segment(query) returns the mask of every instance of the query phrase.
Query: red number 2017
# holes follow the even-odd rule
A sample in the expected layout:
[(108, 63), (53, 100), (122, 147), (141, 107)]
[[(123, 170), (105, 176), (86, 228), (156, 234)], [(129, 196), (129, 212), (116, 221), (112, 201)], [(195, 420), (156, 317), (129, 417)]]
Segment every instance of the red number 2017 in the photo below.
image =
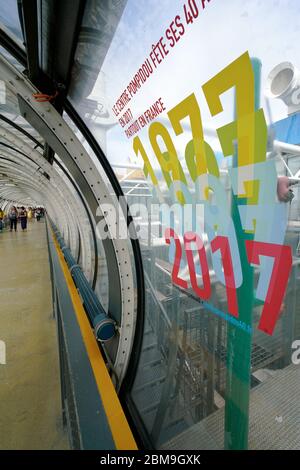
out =
[[(209, 299), (211, 295), (211, 287), (209, 271), (205, 249), (202, 239), (196, 234), (192, 232), (187, 232), (184, 236), (184, 243), (188, 264), (191, 282), (192, 287), (195, 293), (201, 298), (205, 299)], [(192, 242), (196, 243), (201, 269), (203, 282), (203, 286), (204, 287), (200, 288), (197, 283), (197, 279), (195, 270), (195, 266), (193, 254), (191, 247)]]
[(232, 260), (228, 238), (224, 236), (218, 236), (211, 241), (211, 247), (213, 252), (220, 250), (222, 259), (224, 272), (226, 291), (227, 294), (228, 310), (233, 316), (238, 317), (238, 306), (235, 281)]
[[(260, 265), (259, 255), (273, 257), (274, 259), (274, 264), (270, 282), (267, 294), (258, 328), (268, 334), (272, 335), (279, 316), (283, 298), (285, 293), (292, 264), (292, 255), (290, 246), (268, 243), (252, 241), (246, 241), (246, 249), (249, 263)], [(207, 300), (211, 295), (211, 284), (205, 248), (202, 240), (199, 235), (189, 232), (184, 235), (184, 244), (189, 270), (191, 285), (195, 293), (199, 298)], [(211, 243), (212, 253), (220, 249), (223, 264), (225, 283), (228, 305), (228, 310), (231, 315), (238, 317), (238, 306), (233, 268), (229, 242), (226, 236), (217, 236)], [(182, 249), (180, 239), (173, 229), (169, 228), (165, 233), (166, 242), (170, 245), (172, 237), (175, 242), (175, 259), (172, 274), (172, 281), (177, 285), (183, 288), (188, 288), (188, 282), (179, 277), (179, 272), (182, 255)], [(191, 246), (192, 242), (196, 244), (202, 275), (203, 287), (198, 286), (193, 253)]]
[[(194, 291), (197, 296), (206, 300), (210, 298), (211, 294), (211, 284), (205, 248), (202, 240), (199, 235), (189, 232), (184, 235), (184, 244), (189, 270), (191, 284)], [(223, 263), (229, 313), (238, 318), (238, 308), (235, 285), (234, 275), (229, 243), (227, 237), (221, 236), (217, 236), (211, 243), (213, 252), (220, 250)], [(166, 243), (171, 244), (171, 237), (175, 242), (175, 259), (172, 272), (172, 281), (177, 285), (184, 288), (188, 287), (187, 281), (179, 277), (179, 272), (182, 255), (182, 249), (179, 237), (172, 228), (168, 228), (165, 233)], [(201, 268), (203, 284), (202, 288), (198, 286), (193, 253), (190, 243), (195, 243), (197, 250)]]
[(172, 228), (168, 228), (167, 230), (166, 228), (165, 235), (166, 243), (169, 244), (171, 243), (171, 238), (173, 238), (175, 242), (175, 258), (173, 267), (172, 274), (171, 273), (173, 283), (183, 288), (187, 289), (188, 285), (187, 281), (183, 280), (184, 279), (179, 278), (178, 274), (179, 272), (182, 255), (182, 250), (180, 240), (178, 236)]
[(286, 289), (292, 265), (292, 256), (291, 247), (286, 245), (281, 245), (269, 243), (252, 241), (247, 240), (246, 243), (246, 249), (249, 263), (252, 263), (256, 265), (260, 265), (259, 255), (274, 257), (274, 264), (268, 290), (258, 328), (268, 334), (272, 335), (278, 318), (280, 313), (280, 310)]

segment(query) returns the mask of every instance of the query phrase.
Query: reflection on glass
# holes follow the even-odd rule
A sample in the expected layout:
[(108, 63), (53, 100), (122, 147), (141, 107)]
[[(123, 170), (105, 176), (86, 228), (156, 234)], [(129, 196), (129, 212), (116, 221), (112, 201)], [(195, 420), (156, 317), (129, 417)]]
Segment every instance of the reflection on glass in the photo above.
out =
[(10, 1), (1, 1), (0, 6), (0, 22), (15, 36), (20, 40), (23, 41), (22, 32), (19, 19), (18, 4), (20, 2), (8, 0)]
[[(78, 42), (73, 76), (72, 101), (105, 152), (119, 180), (140, 230), (146, 287), (146, 317), (141, 357), (132, 393), (132, 397), (155, 447), (169, 449), (238, 449), (299, 448), (300, 437), (299, 408), (295, 398), (300, 390), (300, 369), (292, 361), (293, 345), (300, 335), (298, 304), (299, 255), (300, 107), (297, 70), (300, 66), (298, 50), (299, 29), (296, 20), (300, 7), (298, 2), (292, 0), (211, 2), (189, 22), (179, 1), (129, 1), (117, 3), (109, 36), (101, 34), (102, 16), (92, 15), (95, 3), (87, 1), (84, 28), (92, 27), (93, 35)], [(204, 246), (192, 246), (192, 256), (186, 256), (184, 240), (185, 231), (178, 222), (178, 213), (173, 219), (182, 253), (174, 277), (174, 262), (177, 241), (175, 234), (168, 245), (163, 235), (168, 227), (154, 204), (163, 202), (170, 206), (176, 202), (184, 208), (190, 200), (203, 205), (205, 223), (196, 228)], [(207, 260), (207, 275), (210, 283), (209, 298), (205, 299), (195, 293), (203, 283), (204, 275), (198, 264), (199, 251)], [(152, 60), (148, 75), (137, 85), (137, 74)], [(78, 84), (78, 66), (88, 77), (87, 83)], [(172, 30), (176, 29), (177, 45), (165, 42)], [(151, 54), (158, 46), (161, 53), (159, 66)], [(136, 203), (142, 203), (147, 210), (135, 211)], [(238, 120), (237, 126), (221, 127)], [(229, 247), (224, 240), (227, 230)]]

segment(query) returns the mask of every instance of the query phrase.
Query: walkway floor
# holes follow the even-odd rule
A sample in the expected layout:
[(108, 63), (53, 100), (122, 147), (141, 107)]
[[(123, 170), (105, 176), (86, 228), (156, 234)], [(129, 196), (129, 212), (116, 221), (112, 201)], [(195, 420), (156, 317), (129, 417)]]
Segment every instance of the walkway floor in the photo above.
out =
[(0, 364), (0, 449), (68, 449), (67, 434), (62, 430), (59, 369), (56, 325), (52, 315), (51, 287), (45, 221), (31, 221), (27, 232), (0, 232), (0, 341), (4, 341), (6, 346), (6, 364)]

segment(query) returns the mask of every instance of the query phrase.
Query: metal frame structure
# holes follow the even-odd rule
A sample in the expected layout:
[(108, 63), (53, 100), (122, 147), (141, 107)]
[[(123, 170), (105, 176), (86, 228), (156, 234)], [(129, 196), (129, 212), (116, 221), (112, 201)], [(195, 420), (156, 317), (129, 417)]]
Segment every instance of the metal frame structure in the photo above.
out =
[[(37, 202), (41, 204), (48, 203), (52, 209), (55, 220), (59, 221), (63, 226), (63, 232), (67, 238), (70, 233), (70, 247), (74, 254), (77, 254), (79, 249), (77, 235), (77, 226), (79, 230), (82, 243), (82, 250), (83, 264), (87, 278), (91, 279), (92, 274), (91, 251), (90, 241), (85, 229), (89, 224), (81, 205), (74, 198), (66, 184), (49, 163), (43, 157), (40, 153), (33, 149), (12, 133), (7, 130), (0, 127), (0, 137), (5, 139), (9, 143), (27, 154), (18, 152), (18, 156), (13, 156), (11, 152), (1, 150), (1, 154), (6, 156), (10, 160), (10, 164), (6, 165), (8, 169), (27, 175), (19, 185), (24, 188), (28, 185), (28, 180), (33, 187), (40, 181), (42, 191)], [(50, 195), (46, 201), (45, 197), (49, 191)], [(14, 181), (16, 175), (12, 172), (12, 178)], [(51, 182), (45, 175), (46, 174), (51, 177)], [(4, 162), (1, 161), (1, 167), (4, 167)], [(55, 201), (55, 207), (51, 202), (51, 200)], [(63, 207), (66, 202), (67, 207)], [(27, 187), (26, 192), (29, 192)], [(2, 197), (4, 196), (2, 191)]]
[[(10, 92), (18, 97), (20, 108), (24, 118), (35, 127), (54, 149), (78, 185), (88, 205), (95, 223), (99, 220), (105, 219), (109, 231), (113, 232), (115, 228), (115, 221), (110, 212), (104, 214), (101, 209), (101, 202), (116, 207), (116, 202), (112, 197), (106, 185), (86, 150), (73, 133), (61, 116), (49, 102), (41, 103), (35, 100), (34, 95), (37, 91), (28, 80), (19, 72), (2, 56), (0, 60), (0, 74)], [(118, 343), (114, 361), (114, 365), (118, 378), (118, 383), (121, 384), (127, 368), (134, 336), (136, 317), (134, 290), (131, 256), (127, 240), (116, 240), (109, 239), (103, 243), (110, 268), (109, 272), (110, 298), (109, 312), (115, 319), (120, 326)], [(19, 150), (24, 150), (47, 174), (54, 173), (49, 171), (49, 163), (44, 159), (38, 151), (30, 149), (25, 143), (11, 139), (10, 143), (17, 146)], [(57, 221), (62, 233), (67, 237), (67, 228), (60, 225), (66, 216), (66, 210), (62, 209), (57, 214), (60, 204), (55, 204)], [(46, 194), (47, 178), (42, 176), (43, 183), (38, 187), (30, 180), (31, 187), (35, 187), (35, 200), (38, 189), (42, 195), (42, 200)], [(127, 233), (127, 221), (121, 219), (116, 230)], [(68, 193), (65, 186), (59, 183), (63, 201)], [(84, 227), (81, 227), (81, 234), (84, 242), (85, 232)], [(32, 193), (28, 187), (21, 182), (21, 187)], [(2, 131), (2, 137), (9, 136), (6, 129)], [(75, 229), (72, 229), (71, 239), (75, 237)], [(70, 240), (71, 247), (75, 242)], [(49, 185), (53, 185), (51, 177)], [(120, 293), (119, 300), (116, 294)], [(82, 220), (78, 225), (82, 225)]]
[[(122, 409), (104, 361), (91, 330), (85, 327), (88, 321), (77, 291), (57, 239), (47, 220), (47, 234), (53, 291), (54, 311), (57, 324), (61, 378), (61, 396), (63, 416), (63, 423), (68, 429), (70, 445), (72, 449), (117, 450), (127, 449), (136, 450), (136, 444)], [(108, 409), (113, 406), (113, 413)], [(99, 393), (101, 387), (105, 388)]]

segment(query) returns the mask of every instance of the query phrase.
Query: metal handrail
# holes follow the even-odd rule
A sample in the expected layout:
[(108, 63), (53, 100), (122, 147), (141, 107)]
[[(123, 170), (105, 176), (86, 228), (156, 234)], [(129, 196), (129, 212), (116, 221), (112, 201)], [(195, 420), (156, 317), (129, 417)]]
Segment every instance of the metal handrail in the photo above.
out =
[(83, 301), (83, 303), (85, 310), (94, 329), (94, 333), (97, 340), (103, 342), (110, 340), (116, 334), (116, 324), (114, 320), (108, 316), (97, 296), (90, 285), (81, 268), (77, 263), (70, 250), (66, 245), (63, 238), (54, 223), (50, 220), (54, 233), (59, 244), (75, 284)]

